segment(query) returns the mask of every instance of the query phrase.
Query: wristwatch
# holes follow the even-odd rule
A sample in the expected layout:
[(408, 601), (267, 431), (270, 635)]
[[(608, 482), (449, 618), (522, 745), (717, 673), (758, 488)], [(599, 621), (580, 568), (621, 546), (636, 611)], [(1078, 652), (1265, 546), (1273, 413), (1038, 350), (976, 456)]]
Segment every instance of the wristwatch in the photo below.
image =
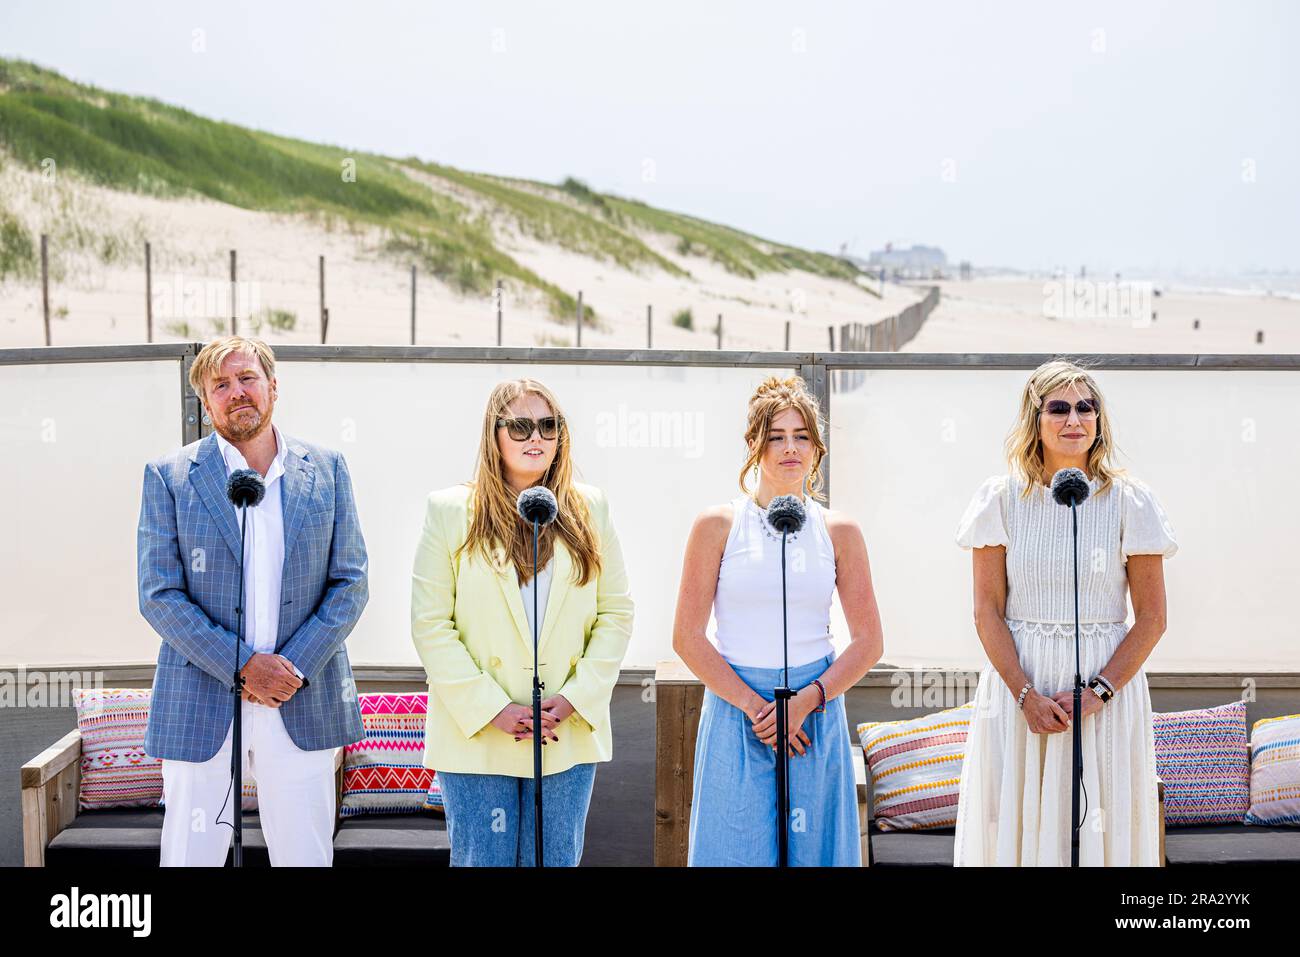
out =
[(1104, 704), (1113, 698), (1114, 693), (1102, 679), (1098, 677), (1094, 677), (1087, 686)]

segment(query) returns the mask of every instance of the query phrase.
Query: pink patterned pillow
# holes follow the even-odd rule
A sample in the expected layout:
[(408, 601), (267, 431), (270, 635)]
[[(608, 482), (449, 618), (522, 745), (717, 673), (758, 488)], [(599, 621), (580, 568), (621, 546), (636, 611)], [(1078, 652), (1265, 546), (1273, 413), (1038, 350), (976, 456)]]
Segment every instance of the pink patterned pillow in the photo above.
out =
[(1165, 820), (1167, 826), (1241, 822), (1249, 807), (1250, 766), (1246, 732), (1246, 704), (1240, 700), (1218, 707), (1171, 713), (1153, 713), (1157, 771), (1165, 785)]
[(158, 806), (162, 791), (161, 760), (145, 753), (144, 741), (152, 689), (73, 689), (73, 698), (82, 739), (81, 776), (79, 807), (84, 810), (124, 807)]
[(426, 692), (406, 693), (368, 693), (357, 696), (366, 737), (344, 747), (344, 793), (339, 812), (341, 817), (369, 814), (388, 814), (418, 812), (431, 800), (434, 772), (423, 765), (427, 696)]

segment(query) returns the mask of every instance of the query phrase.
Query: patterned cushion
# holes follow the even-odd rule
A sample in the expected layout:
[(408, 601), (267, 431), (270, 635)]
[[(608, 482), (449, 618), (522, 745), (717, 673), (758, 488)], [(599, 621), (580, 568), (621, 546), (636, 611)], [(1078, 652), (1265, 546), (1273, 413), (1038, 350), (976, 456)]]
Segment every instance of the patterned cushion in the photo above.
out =
[(1153, 720), (1157, 771), (1165, 785), (1165, 823), (1169, 826), (1240, 822), (1249, 807), (1249, 763), (1246, 730), (1246, 704), (1240, 700), (1218, 707), (1171, 713), (1153, 713)]
[(954, 827), (966, 738), (974, 710), (974, 702), (911, 720), (861, 723), (857, 728), (862, 748), (873, 778), (873, 811), (877, 825), (882, 831), (919, 830)]
[(427, 707), (427, 692), (411, 693), (367, 693), (358, 696), (365, 736), (362, 740), (344, 747), (344, 795), (339, 811), (341, 818), (368, 814), (417, 813), (430, 801), (434, 772), (422, 765)]
[(1250, 807), (1244, 823), (1262, 825), (1300, 825), (1300, 713), (1259, 720), (1252, 727), (1252, 765), (1250, 777)]
[[(241, 790), (241, 810), (246, 812), (257, 811), (258, 807), (257, 789), (255, 781), (245, 777), (242, 783)], [(159, 806), (166, 807), (165, 790), (159, 801)]]
[(438, 777), (435, 771), (425, 802), (422, 807), (422, 810), (440, 813), (444, 811), (444, 805), (442, 793)]
[(82, 810), (122, 807), (157, 806), (162, 792), (161, 760), (144, 753), (144, 741), (152, 689), (73, 689), (73, 698), (82, 739), (81, 774), (79, 805)]

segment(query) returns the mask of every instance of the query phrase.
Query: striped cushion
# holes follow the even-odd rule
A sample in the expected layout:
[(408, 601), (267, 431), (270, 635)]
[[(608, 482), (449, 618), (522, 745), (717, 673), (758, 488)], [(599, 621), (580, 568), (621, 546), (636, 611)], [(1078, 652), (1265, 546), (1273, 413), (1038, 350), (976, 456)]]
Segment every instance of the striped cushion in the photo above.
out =
[(162, 791), (161, 760), (145, 753), (144, 740), (152, 689), (78, 689), (72, 691), (82, 741), (79, 807), (83, 810), (123, 807), (158, 806)]
[(1249, 755), (1246, 732), (1246, 704), (1240, 700), (1218, 707), (1171, 713), (1153, 713), (1153, 720), (1157, 771), (1165, 785), (1165, 822), (1169, 826), (1240, 822), (1249, 807)]
[(430, 797), (434, 772), (423, 766), (423, 759), (427, 698), (427, 692), (407, 693), (370, 693), (357, 696), (366, 737), (344, 748), (344, 793), (339, 812), (342, 817), (370, 814), (410, 813), (423, 810)]
[(1245, 818), (1246, 824), (1275, 825), (1300, 825), (1300, 713), (1259, 720), (1252, 726), (1252, 765), (1250, 779), (1250, 808)]
[(862, 723), (857, 726), (860, 742), (873, 779), (873, 811), (877, 826), (883, 831), (919, 830), (955, 827), (966, 736), (975, 709), (973, 703), (904, 721)]

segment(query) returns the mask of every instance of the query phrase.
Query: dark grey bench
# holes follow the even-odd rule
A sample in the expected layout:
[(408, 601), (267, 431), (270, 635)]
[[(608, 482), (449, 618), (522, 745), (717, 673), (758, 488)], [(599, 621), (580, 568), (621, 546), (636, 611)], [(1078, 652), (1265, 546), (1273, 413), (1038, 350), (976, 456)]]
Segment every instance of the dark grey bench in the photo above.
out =
[[(150, 807), (81, 811), (78, 806), (80, 778), (81, 734), (75, 730), (22, 767), (22, 787), (25, 866), (72, 868), (103, 865), (107, 854), (115, 864), (158, 866), (164, 808)], [(338, 867), (367, 866), (448, 866), (451, 857), (444, 818), (431, 812), (396, 815), (364, 815), (338, 818), (334, 838), (334, 865)], [(244, 812), (242, 835), (245, 866), (269, 867), (268, 853), (257, 812)], [(336, 749), (336, 787), (342, 791), (342, 749)]]

